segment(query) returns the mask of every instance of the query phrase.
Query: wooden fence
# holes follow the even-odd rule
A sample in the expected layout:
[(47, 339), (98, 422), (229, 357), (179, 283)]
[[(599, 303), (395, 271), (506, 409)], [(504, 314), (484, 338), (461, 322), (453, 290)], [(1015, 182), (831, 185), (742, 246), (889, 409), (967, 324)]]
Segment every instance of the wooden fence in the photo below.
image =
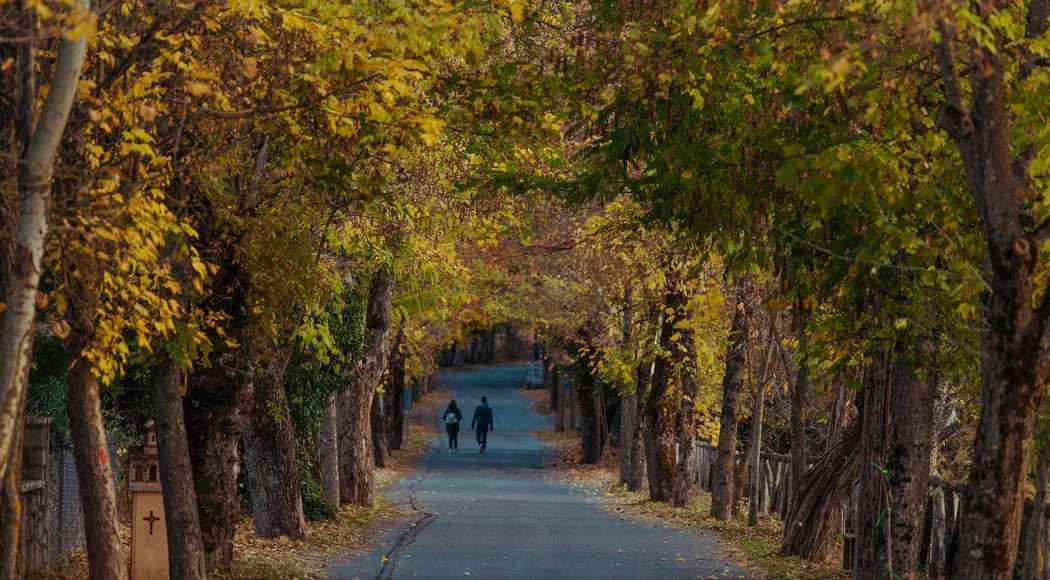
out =
[[(931, 475), (923, 527), (920, 554), (920, 570), (931, 580), (947, 577), (949, 545), (958, 530), (959, 511), (964, 484), (954, 484)], [(790, 456), (763, 452), (760, 457), (759, 513), (784, 521), (793, 499), (793, 478)], [(853, 491), (849, 500), (844, 503), (839, 531), (843, 539), (842, 567), (848, 570), (853, 568), (855, 553), (857, 490)], [(711, 492), (717, 457), (717, 447), (698, 441), (693, 453), (694, 483), (700, 488)], [(1044, 559), (1043, 580), (1050, 580), (1050, 534), (1046, 534), (1043, 547)], [(751, 488), (750, 473), (748, 469), (745, 496), (749, 496)], [(1025, 506), (1026, 519), (1032, 508), (1030, 499)], [(1025, 545), (1023, 526), (1020, 547)], [(1043, 512), (1050, 512), (1045, 506)], [(1047, 525), (1050, 529), (1050, 516)]]
[(23, 446), (22, 483), (22, 500), (23, 504), (20, 565), (23, 574), (44, 569), (49, 560), (48, 509), (47, 483), (48, 479), (50, 420), (46, 418), (28, 417), (26, 423)]

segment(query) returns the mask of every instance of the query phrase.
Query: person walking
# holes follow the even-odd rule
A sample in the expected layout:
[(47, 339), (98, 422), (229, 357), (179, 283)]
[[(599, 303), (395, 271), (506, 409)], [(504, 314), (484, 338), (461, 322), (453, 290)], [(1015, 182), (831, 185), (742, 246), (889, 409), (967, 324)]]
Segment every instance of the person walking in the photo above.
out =
[(445, 410), (442, 417), (444, 421), (449, 440), (449, 451), (452, 452), (458, 451), (458, 435), (460, 428), (460, 422), (462, 419), (462, 414), (454, 398)]
[(493, 421), (493, 413), (487, 402), (487, 397), (482, 396), (482, 404), (476, 407), (473, 417), (471, 426), (475, 431), (476, 436), (479, 447), (479, 452), (484, 452), (487, 444), (487, 436), (488, 432), (494, 430)]

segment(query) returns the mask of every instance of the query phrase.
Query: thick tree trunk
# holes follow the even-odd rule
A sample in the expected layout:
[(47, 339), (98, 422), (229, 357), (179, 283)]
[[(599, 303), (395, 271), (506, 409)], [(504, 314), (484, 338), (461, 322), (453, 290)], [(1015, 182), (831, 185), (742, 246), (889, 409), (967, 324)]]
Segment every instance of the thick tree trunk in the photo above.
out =
[[(1027, 195), (1026, 184), (1019, 183), (1015, 174), (1010, 115), (1008, 111), (1002, 34), (994, 31), (989, 41), (969, 49), (969, 103), (954, 53), (953, 31), (943, 19), (938, 25), (943, 41), (934, 46), (943, 85), (944, 106), (938, 120), (957, 145), (977, 213), (980, 217), (988, 253), (990, 291), (982, 313), (981, 360), (982, 380), (981, 415), (974, 443), (973, 461), (961, 512), (959, 543), (953, 577), (963, 580), (1007, 580), (1014, 572), (1025, 493), (1028, 463), (1038, 412), (1045, 394), (1049, 363), (1047, 349), (1050, 296), (1038, 296), (1045, 285), (1041, 280), (1041, 240), (1027, 232), (1027, 223), (1039, 223), (1029, 204), (1017, 203)], [(1050, 5), (1042, 1), (1029, 3), (1027, 38), (1038, 38), (1046, 31)], [(986, 23), (1008, 6), (1006, 2), (979, 2), (976, 15)]]
[(931, 364), (920, 381), (905, 352), (897, 353), (890, 399), (891, 420), (887, 460), (887, 480), (891, 495), (890, 507), (892, 511), (891, 526), (893, 569), (900, 578), (915, 578), (919, 570), (919, 557), (923, 541), (923, 526), (929, 492), (930, 456), (935, 435), (934, 411), (936, 386), (938, 375), (931, 356), (924, 356)]
[(332, 395), (327, 403), (323, 420), (320, 428), (318, 440), (319, 462), (322, 489), (325, 500), (335, 506), (340, 506), (339, 459), (337, 432), (337, 406), (336, 401), (337, 395)]
[(403, 337), (403, 330), (399, 329), (392, 352), (392, 359), (389, 369), (390, 374), (388, 382), (391, 402), (390, 411), (390, 434), (389, 445), (391, 450), (400, 450), (404, 440), (404, 387), (405, 383), (404, 360), (401, 350), (401, 344)]
[(800, 359), (795, 370), (795, 377), (790, 383), (791, 389), (790, 398), (791, 464), (793, 479), (793, 497), (798, 498), (804, 476), (808, 468), (809, 457), (806, 434), (806, 423), (811, 390), (808, 366), (806, 317), (802, 300), (798, 298), (795, 305), (796, 315), (795, 324), (799, 343)]
[(581, 435), (581, 454), (580, 463), (587, 464), (597, 464), (601, 459), (604, 446), (604, 438), (602, 430), (602, 425), (604, 413), (601, 402), (601, 395), (599, 391), (602, 387), (590, 371), (592, 361), (589, 355), (585, 353), (581, 356), (579, 366), (581, 375), (576, 386), (579, 400)]
[(751, 451), (748, 463), (750, 467), (751, 481), (749, 497), (748, 524), (754, 528), (759, 522), (759, 500), (761, 476), (761, 454), (765, 391), (765, 381), (761, 380), (756, 383), (755, 398), (755, 405), (753, 412), (749, 446)]
[(743, 451), (735, 463), (733, 492), (731, 504), (731, 517), (735, 518), (739, 513), (742, 506), (744, 495), (744, 489), (747, 482), (748, 469), (752, 451), (750, 446), (751, 440), (749, 437)]
[(792, 519), (785, 523), (785, 532), (780, 551), (781, 556), (795, 556), (822, 563), (828, 559), (831, 540), (836, 532), (837, 520), (832, 517), (853, 491), (858, 481), (860, 462), (859, 450), (861, 427), (861, 419), (852, 422), (843, 433), (842, 437), (829, 447), (803, 478)]
[(117, 516), (116, 491), (101, 410), (100, 385), (92, 373), (90, 364), (80, 356), (93, 335), (92, 310), (72, 301), (66, 315), (73, 329), (66, 342), (66, 348), (73, 363), (68, 373), (67, 381), (70, 429), (74, 445), (74, 455), (84, 519), (85, 530), (91, 530), (86, 535), (89, 574), (92, 579), (119, 580), (128, 578), (128, 569), (119, 538), (119, 522)]
[[(0, 536), (0, 578), (20, 578), (20, 566), (22, 539), (23, 506), (22, 499), (22, 471), (25, 427), (24, 419), (14, 433), (12, 444), (12, 456), (8, 464), (7, 472), (3, 477), (0, 499), (3, 510), (0, 519), (3, 526)], [(19, 416), (25, 417), (25, 396), (21, 402)]]
[(344, 504), (373, 505), (375, 501), (374, 489), (374, 472), (376, 465), (374, 455), (375, 444), (373, 439), (371, 413), (376, 402), (372, 392), (365, 397), (348, 389), (339, 395), (337, 412), (338, 418), (338, 436), (340, 501)]
[[(17, 228), (13, 233), (13, 255), (10, 272), (5, 284), (5, 309), (0, 337), (0, 474), (6, 473), (15, 433), (23, 419), (19, 416), (20, 402), (24, 397), (32, 355), (32, 335), (37, 311), (36, 303), (45, 244), (48, 231), (48, 218), (54, 162), (75, 96), (87, 48), (87, 31), (72, 39), (63, 37), (59, 43), (57, 57), (48, 95), (35, 126), (32, 119), (22, 119), (21, 132), (30, 135), (28, 145), (20, 161), (17, 177), (19, 198), (17, 209)], [(29, 46), (24, 52), (23, 74), (33, 78), (28, 66), (32, 63), (32, 50)], [(35, 105), (36, 92), (29, 87), (22, 87), (30, 93), (21, 95), (27, 109)], [(85, 12), (90, 8), (87, 0), (81, 0), (79, 4)]]
[(1050, 440), (1045, 439), (1041, 444), (1037, 458), (1036, 468), (1035, 493), (1032, 504), (1032, 509), (1025, 523), (1021, 580), (1040, 580), (1044, 577), (1043, 573), (1046, 554), (1044, 552), (1046, 533), (1046, 513), (1048, 498), (1048, 479), (1050, 479)]
[(645, 407), (643, 400), (649, 382), (648, 371), (650, 366), (640, 362), (637, 368), (636, 375), (636, 399), (633, 424), (633, 433), (629, 444), (631, 449), (630, 458), (626, 482), (627, 490), (636, 491), (642, 488), (646, 480), (646, 457), (644, 429), (645, 413)]
[(748, 337), (748, 316), (745, 293), (742, 289), (739, 293), (739, 301), (732, 320), (730, 332), (730, 342), (726, 355), (726, 370), (723, 381), (723, 391), (721, 421), (718, 446), (718, 457), (715, 478), (712, 487), (711, 502), (711, 514), (715, 519), (726, 520), (730, 518), (734, 481), (734, 460), (739, 422), (739, 400), (743, 385), (743, 375)]
[[(251, 424), (245, 442), (245, 463), (250, 487), (255, 531), (258, 536), (266, 538), (285, 536), (292, 539), (304, 537), (306, 532), (294, 435), (284, 384), (285, 373), (291, 350), (289, 346), (279, 351), (269, 346), (255, 378)], [(260, 352), (263, 348), (252, 349)]]
[(377, 467), (386, 467), (389, 453), (388, 448), (388, 439), (386, 426), (386, 416), (389, 412), (389, 402), (386, 393), (376, 393), (373, 398), (370, 410), (371, 436), (373, 447), (374, 465)]
[(341, 502), (359, 505), (374, 505), (376, 500), (374, 471), (375, 463), (371, 418), (375, 392), (389, 356), (388, 336), (390, 317), (390, 306), (395, 284), (393, 273), (384, 269), (375, 274), (370, 285), (366, 319), (366, 334), (362, 361), (355, 372), (349, 388), (340, 398), (338, 425)]
[(914, 578), (918, 571), (920, 549), (929, 482), (929, 464), (933, 438), (935, 373), (929, 373), (923, 381), (917, 380), (904, 348), (899, 346), (891, 351), (873, 353), (865, 382), (858, 520), (856, 578)]
[(893, 351), (889, 349), (877, 349), (868, 354), (873, 361), (867, 366), (863, 387), (863, 404), (860, 461), (860, 484), (858, 498), (857, 547), (855, 577), (867, 578), (893, 577), (891, 553), (893, 538), (891, 534), (892, 526), (897, 514), (891, 511), (890, 497), (887, 485), (887, 455), (890, 432), (892, 385), (894, 377)]
[(246, 432), (252, 408), (254, 370), (242, 350), (224, 350), (220, 353), (213, 353), (211, 367), (188, 379), (189, 386), (184, 401), (184, 413), (199, 514), (207, 571), (214, 572), (227, 570), (231, 564), (234, 530), (239, 517), (238, 478), (240, 463), (238, 444)]
[(636, 432), (638, 408), (638, 395), (636, 389), (626, 394), (621, 394), (620, 427), (618, 467), (619, 473), (619, 485), (625, 485), (629, 481), (634, 443)]
[(155, 428), (160, 466), (160, 480), (164, 492), (163, 496), (167, 533), (169, 572), (170, 578), (192, 580), (203, 580), (206, 576), (204, 547), (202, 537), (185, 423), (182, 392), (183, 376), (179, 361), (165, 359), (154, 372), (154, 400)]
[[(687, 507), (690, 503), (692, 494), (694, 474), (692, 457), (694, 450), (696, 436), (695, 415), (695, 400), (697, 392), (696, 383), (686, 370), (681, 370), (679, 378), (679, 383), (681, 387), (679, 419), (678, 423), (679, 445), (678, 461), (673, 503), (677, 507)], [(683, 331), (684, 344), (690, 344), (691, 340), (690, 333)]]
[(674, 394), (671, 377), (675, 367), (675, 361), (682, 351), (672, 344), (671, 338), (686, 302), (686, 296), (671, 282), (668, 287), (665, 299), (665, 311), (661, 323), (659, 343), (663, 351), (671, 354), (658, 356), (655, 362), (649, 392), (645, 399), (644, 416), (645, 454), (650, 496), (651, 501), (669, 502), (673, 500), (676, 477), (676, 416), (680, 406), (678, 398)]

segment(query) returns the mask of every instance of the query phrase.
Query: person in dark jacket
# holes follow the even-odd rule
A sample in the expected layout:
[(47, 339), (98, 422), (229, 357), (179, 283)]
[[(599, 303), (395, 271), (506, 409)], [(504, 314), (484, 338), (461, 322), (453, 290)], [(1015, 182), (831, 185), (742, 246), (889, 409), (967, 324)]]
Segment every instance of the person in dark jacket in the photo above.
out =
[(493, 421), (493, 413), (487, 402), (487, 397), (481, 397), (482, 404), (476, 407), (473, 417), (471, 425), (475, 432), (480, 452), (484, 452), (487, 442), (487, 436), (488, 432), (494, 430)]
[(458, 451), (458, 435), (462, 418), (462, 414), (455, 400), (451, 400), (448, 406), (442, 416), (449, 439), (449, 451), (452, 452)]

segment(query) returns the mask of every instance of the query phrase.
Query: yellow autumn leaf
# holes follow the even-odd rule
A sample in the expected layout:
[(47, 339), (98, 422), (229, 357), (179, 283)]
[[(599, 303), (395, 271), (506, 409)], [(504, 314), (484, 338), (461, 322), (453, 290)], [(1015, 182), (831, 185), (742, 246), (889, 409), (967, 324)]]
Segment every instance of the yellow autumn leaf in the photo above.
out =
[(52, 323), (51, 328), (57, 338), (61, 339), (65, 339), (69, 335), (70, 331), (70, 325), (64, 320), (60, 320)]
[(516, 22), (521, 22), (524, 17), (524, 6), (522, 2), (515, 1), (510, 3), (510, 9), (512, 20)]
[(191, 82), (186, 85), (186, 91), (190, 94), (197, 97), (201, 97), (206, 95), (210, 93), (211, 91), (210, 87), (204, 83), (200, 82)]

